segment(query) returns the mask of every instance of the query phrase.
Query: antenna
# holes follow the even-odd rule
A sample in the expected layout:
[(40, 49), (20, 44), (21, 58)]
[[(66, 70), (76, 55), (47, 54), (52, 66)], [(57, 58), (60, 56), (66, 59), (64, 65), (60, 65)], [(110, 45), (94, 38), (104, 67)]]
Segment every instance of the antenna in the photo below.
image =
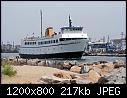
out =
[(109, 34), (108, 37), (108, 41), (107, 41), (109, 44)]
[(13, 49), (14, 47), (14, 40), (13, 42)]
[(69, 27), (72, 27), (72, 22), (70, 18), (70, 13), (69, 15)]
[(42, 36), (42, 10), (40, 10), (41, 18), (41, 38)]
[(124, 35), (122, 31), (121, 33), (120, 36), (121, 34), (121, 39), (125, 38), (124, 37)]

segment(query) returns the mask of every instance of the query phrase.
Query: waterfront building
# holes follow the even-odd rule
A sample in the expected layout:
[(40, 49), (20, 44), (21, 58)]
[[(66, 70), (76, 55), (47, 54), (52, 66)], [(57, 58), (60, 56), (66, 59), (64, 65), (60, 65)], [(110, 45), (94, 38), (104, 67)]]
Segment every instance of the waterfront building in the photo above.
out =
[(10, 43), (4, 44), (2, 42), (1, 47), (1, 51), (4, 52), (18, 52), (20, 47), (20, 45), (16, 45), (12, 44), (14, 45), (8, 44)]
[(116, 51), (125, 50), (126, 50), (126, 38), (121, 38), (119, 39), (112, 39), (111, 42), (115, 47), (116, 49)]
[(114, 51), (115, 48), (111, 43), (107, 42), (89, 42), (89, 52), (92, 53), (103, 53), (110, 52)]

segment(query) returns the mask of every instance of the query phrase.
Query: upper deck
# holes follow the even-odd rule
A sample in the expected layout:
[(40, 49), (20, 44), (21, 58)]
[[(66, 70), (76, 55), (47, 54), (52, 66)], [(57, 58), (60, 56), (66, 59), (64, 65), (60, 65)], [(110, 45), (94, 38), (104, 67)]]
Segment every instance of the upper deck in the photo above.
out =
[(83, 27), (76, 27), (72, 26), (74, 27), (62, 27), (61, 29), (61, 33), (82, 33), (83, 31)]

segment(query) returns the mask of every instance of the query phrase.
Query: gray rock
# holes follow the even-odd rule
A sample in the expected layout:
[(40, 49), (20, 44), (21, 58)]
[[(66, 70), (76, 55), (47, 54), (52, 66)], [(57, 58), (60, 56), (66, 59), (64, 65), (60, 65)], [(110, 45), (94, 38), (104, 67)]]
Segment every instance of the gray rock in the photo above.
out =
[(63, 69), (63, 62), (59, 61), (57, 61), (54, 67), (59, 69)]
[(126, 68), (122, 67), (118, 68), (120, 69), (114, 69), (109, 73), (103, 77), (101, 77), (98, 81), (99, 84), (126, 84)]
[(86, 65), (81, 67), (81, 73), (80, 71), (81, 74), (86, 73), (88, 73), (90, 69), (89, 70), (89, 66)]
[(71, 66), (77, 65), (77, 61), (75, 60), (73, 61), (69, 61), (69, 65), (73, 65)]
[(126, 69), (126, 62), (125, 62), (121, 60), (115, 60), (117, 61), (113, 62), (114, 66), (114, 68), (125, 67)]
[(106, 61), (97, 61), (101, 64), (104, 63), (102, 64), (107, 63), (109, 62)]
[(45, 61), (42, 61), (38, 63), (38, 66), (46, 66), (46, 65)]
[(81, 84), (92, 84), (92, 81), (88, 80), (71, 80), (71, 85), (72, 83)]
[(39, 61), (39, 59), (31, 59), (27, 61), (27, 64), (30, 65), (37, 66)]
[(70, 84), (70, 79), (65, 79), (56, 77), (52, 75), (47, 75), (49, 76), (42, 76), (40, 80), (44, 82), (44, 83), (51, 84)]
[(93, 62), (93, 64), (97, 65), (101, 63), (99, 62)]

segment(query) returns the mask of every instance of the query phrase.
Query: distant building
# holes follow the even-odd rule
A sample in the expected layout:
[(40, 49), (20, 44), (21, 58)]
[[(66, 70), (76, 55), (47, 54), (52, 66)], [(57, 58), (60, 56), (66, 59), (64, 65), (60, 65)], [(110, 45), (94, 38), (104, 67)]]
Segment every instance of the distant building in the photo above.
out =
[(9, 44), (10, 43), (4, 44), (2, 42), (1, 47), (1, 51), (4, 52), (18, 52), (20, 47), (20, 45), (14, 45), (16, 46)]
[(20, 45), (15, 45), (15, 50), (19, 51), (20, 47)]
[(122, 50), (126, 50), (126, 38), (123, 38), (119, 39), (112, 39), (111, 42), (115, 47), (117, 51)]
[(114, 47), (111, 43), (105, 42), (89, 42), (89, 52), (94, 53), (104, 53), (114, 51), (115, 48)]

